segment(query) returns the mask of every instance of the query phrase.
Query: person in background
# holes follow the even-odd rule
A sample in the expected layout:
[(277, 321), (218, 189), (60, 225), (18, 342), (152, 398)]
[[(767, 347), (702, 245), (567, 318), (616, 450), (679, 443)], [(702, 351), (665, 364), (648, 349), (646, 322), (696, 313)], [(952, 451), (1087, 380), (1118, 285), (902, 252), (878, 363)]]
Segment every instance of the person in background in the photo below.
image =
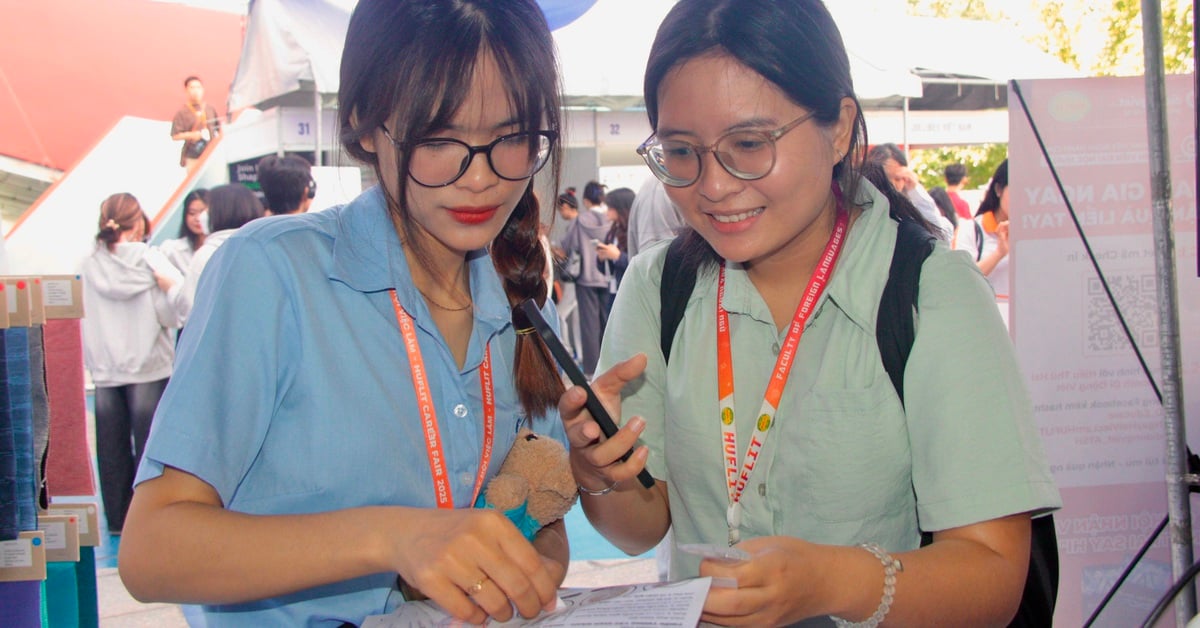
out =
[(312, 166), (303, 156), (287, 154), (283, 156), (269, 155), (260, 159), (257, 165), (258, 182), (266, 200), (265, 208), (267, 215), (281, 215), (307, 212), (316, 194), (316, 184), (312, 176)]
[[(661, 287), (666, 247), (656, 247), (632, 260), (614, 304), (593, 388), (623, 427), (608, 440), (583, 407), (587, 396), (579, 386), (566, 391), (558, 406), (571, 442), (570, 457), (585, 513), (598, 531), (628, 554), (646, 551), (673, 525), (672, 579), (700, 576), (731, 579), (737, 586), (709, 589), (701, 620), (720, 625), (828, 625), (834, 616), (841, 625), (1005, 625), (1019, 607), (1030, 554), (1030, 516), (1062, 505), (1045, 461), (1015, 355), (982, 277), (967, 259), (938, 242), (922, 266), (919, 299), (920, 322), (907, 364), (903, 403), (883, 369), (874, 325), (899, 228), (891, 214), (929, 226), (898, 191), (881, 192), (858, 173), (867, 127), (852, 86), (849, 60), (834, 20), (822, 3), (814, 0), (681, 0), (667, 13), (648, 56), (644, 97), (653, 134), (638, 149), (688, 223), (682, 259), (702, 260), (668, 357), (660, 351)], [(730, 545), (746, 553), (745, 559), (707, 559), (680, 550), (688, 544)], [(990, 373), (967, 389), (944, 384), (976, 368), (979, 355), (988, 355)], [(644, 468), (656, 479), (655, 488), (645, 490), (634, 477)], [(932, 531), (932, 543), (921, 548), (921, 530)]]
[(634, 257), (655, 242), (673, 238), (685, 225), (677, 209), (671, 202), (665, 191), (663, 183), (655, 177), (651, 176), (643, 184), (637, 193), (630, 211), (628, 241), (629, 239), (629, 257)]
[(578, 255), (580, 269), (575, 282), (576, 300), (580, 324), (581, 368), (589, 378), (593, 372), (599, 355), (600, 341), (607, 323), (607, 304), (610, 292), (611, 277), (597, 255), (598, 245), (603, 242), (612, 227), (604, 201), (604, 190), (602, 185), (595, 181), (589, 181), (584, 188), (583, 202), (585, 209), (579, 213), (575, 223), (564, 238), (562, 247), (568, 259)]
[(612, 223), (608, 232), (600, 243), (596, 245), (596, 255), (602, 266), (604, 274), (610, 277), (609, 292), (604, 304), (606, 312), (610, 310), (614, 298), (629, 262), (628, 245), (628, 230), (630, 210), (635, 200), (635, 193), (630, 188), (619, 188), (606, 193), (607, 218)]
[(133, 479), (150, 431), (153, 414), (172, 372), (175, 346), (172, 331), (181, 325), (167, 295), (174, 287), (170, 279), (152, 270), (145, 257), (149, 248), (143, 241), (149, 236), (150, 222), (135, 196), (125, 193), (109, 195), (101, 204), (95, 250), (83, 262), (80, 271), (86, 315), (82, 321), (84, 360), (95, 387), (95, 431), (101, 493), (109, 534), (121, 535), (133, 492)]
[(944, 218), (932, 199), (909, 167), (905, 152), (893, 143), (884, 143), (871, 148), (867, 155), (867, 161), (881, 164), (895, 189), (906, 196), (921, 212), (926, 221), (935, 226), (935, 236), (948, 243), (953, 235), (953, 224)]
[(184, 275), (185, 318), (194, 306), (197, 288), (201, 275), (211, 258), (230, 236), (247, 223), (265, 215), (265, 210), (255, 194), (245, 186), (240, 184), (227, 184), (213, 188), (208, 193), (208, 209), (202, 216), (202, 221), (209, 232), (204, 243), (196, 252)]
[(583, 199), (584, 208), (603, 215), (606, 211), (604, 206), (605, 202), (605, 186), (594, 180), (586, 183), (584, 188)]
[(221, 123), (216, 109), (205, 101), (203, 84), (197, 76), (188, 76), (184, 82), (186, 101), (173, 118), (171, 130), (172, 140), (184, 142), (181, 151), (180, 166), (190, 168), (202, 155), (210, 142), (221, 134)]
[(575, 282), (581, 269), (579, 254), (567, 255), (562, 243), (577, 219), (579, 212), (579, 204), (575, 187), (568, 187), (556, 198), (556, 207), (558, 218), (554, 221), (549, 234), (555, 269), (554, 270), (556, 299), (562, 341), (571, 353), (573, 358), (578, 361), (582, 354), (580, 324)]
[[(577, 219), (579, 212), (579, 204), (574, 187), (568, 187), (556, 198), (556, 209), (558, 218), (554, 220), (548, 235), (551, 245), (554, 262), (557, 267), (555, 276), (561, 284), (573, 284), (579, 272), (578, 256), (573, 259), (567, 256), (562, 244)], [(559, 298), (569, 298), (570, 303), (574, 304), (574, 287), (570, 286), (570, 296), (566, 295), (567, 286), (563, 285), (564, 294)]]
[(958, 216), (953, 202), (946, 189), (940, 186), (936, 186), (928, 190), (930, 197), (934, 202), (941, 215), (953, 226), (957, 229), (958, 220)]
[(959, 194), (967, 182), (966, 169), (962, 163), (954, 163), (946, 166), (943, 173), (946, 184), (945, 189), (954, 206), (956, 214), (959, 218), (972, 219), (972, 214), (968, 203)]
[(180, 345), (178, 370), (163, 399), (139, 474), (119, 558), (120, 576), (136, 599), (203, 604), (207, 626), (338, 626), (392, 611), (407, 600), (427, 596), (464, 624), (532, 616), (554, 607), (570, 554), (561, 520), (542, 527), (532, 542), (499, 510), (472, 507), (509, 452), (522, 425), (560, 441), (565, 438), (555, 407), (562, 381), (538, 334), (513, 326), (513, 304), (537, 298), (547, 319), (554, 320), (553, 305), (545, 303), (544, 259), (531, 177), (549, 163), (551, 181), (557, 184), (561, 106), (554, 40), (535, 0), (359, 0), (349, 20), (341, 63), (338, 113), (342, 149), (375, 170), (379, 183), (343, 207), (251, 222), (221, 244), (201, 277), (195, 307)]
[(576, 188), (568, 187), (559, 194), (556, 200), (555, 207), (558, 217), (553, 223), (550, 234), (552, 245), (556, 247), (555, 256), (559, 255), (561, 250), (557, 243), (561, 241), (574, 223), (578, 215), (579, 203), (576, 193)]
[(178, 237), (163, 243), (160, 248), (170, 261), (182, 273), (186, 272), (196, 251), (203, 245), (206, 235), (202, 221), (202, 217), (208, 208), (207, 201), (207, 190), (200, 187), (189, 192), (184, 198), (183, 207), (184, 212), (180, 222)]
[(1006, 159), (996, 167), (974, 219), (979, 228), (973, 230), (968, 238), (967, 229), (961, 229), (954, 248), (968, 251), (993, 289), (997, 305), (1006, 324), (1008, 324), (1010, 284), (1009, 259), (1009, 205), (1008, 182), (1008, 160)]

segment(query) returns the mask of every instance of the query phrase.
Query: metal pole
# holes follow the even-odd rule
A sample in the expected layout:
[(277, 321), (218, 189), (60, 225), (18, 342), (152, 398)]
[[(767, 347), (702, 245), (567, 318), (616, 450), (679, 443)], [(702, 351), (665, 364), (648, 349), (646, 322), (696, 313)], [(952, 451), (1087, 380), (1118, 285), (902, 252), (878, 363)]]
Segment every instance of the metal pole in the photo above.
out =
[[(1182, 402), (1180, 371), (1179, 331), (1169, 147), (1166, 141), (1167, 132), (1165, 82), (1163, 56), (1161, 7), (1158, 0), (1141, 0), (1145, 72), (1146, 108), (1156, 265), (1156, 285), (1158, 297), (1159, 331), (1161, 351), (1161, 387), (1165, 429), (1167, 494), (1173, 580), (1179, 581), (1192, 565), (1193, 557), (1185, 430), (1181, 414)], [(1176, 624), (1184, 627), (1196, 614), (1196, 596), (1194, 586), (1187, 586), (1176, 599)]]
[(322, 157), (321, 153), (322, 145), (322, 136), (323, 108), (322, 95), (315, 81), (313, 86), (315, 119), (313, 124), (315, 148), (314, 157), (314, 166), (322, 166)]
[(909, 141), (909, 96), (903, 97), (902, 120), (902, 137), (906, 160), (908, 159), (910, 154)]

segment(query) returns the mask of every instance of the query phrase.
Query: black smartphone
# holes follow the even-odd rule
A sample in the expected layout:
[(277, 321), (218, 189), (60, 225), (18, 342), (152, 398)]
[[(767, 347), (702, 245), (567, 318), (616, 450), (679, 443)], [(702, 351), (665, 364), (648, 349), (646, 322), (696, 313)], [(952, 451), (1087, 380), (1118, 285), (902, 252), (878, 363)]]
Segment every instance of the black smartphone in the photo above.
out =
[[(541, 314), (535, 300), (529, 299), (520, 304), (516, 311), (518, 313), (517, 322), (523, 317), (538, 333), (548, 347), (553, 357), (574, 384), (583, 388), (588, 396), (585, 406), (606, 437), (610, 438), (617, 433), (618, 427), (604, 408), (580, 369), (557, 336)], [(644, 467), (638, 474), (638, 481), (646, 488), (653, 488), (655, 481)], [(628, 460), (633, 452), (632, 448), (621, 455), (621, 460)]]

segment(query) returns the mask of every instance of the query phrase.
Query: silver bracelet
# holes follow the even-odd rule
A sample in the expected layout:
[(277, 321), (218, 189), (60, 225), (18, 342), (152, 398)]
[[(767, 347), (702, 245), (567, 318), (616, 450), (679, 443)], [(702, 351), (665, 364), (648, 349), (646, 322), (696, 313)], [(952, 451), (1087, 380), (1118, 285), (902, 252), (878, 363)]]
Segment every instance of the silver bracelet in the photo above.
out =
[(863, 543), (858, 546), (866, 550), (879, 559), (884, 568), (884, 581), (883, 594), (879, 606), (872, 615), (862, 622), (852, 622), (833, 616), (834, 623), (840, 628), (875, 628), (879, 625), (890, 610), (895, 592), (896, 574), (903, 571), (902, 561), (893, 557), (875, 543)]
[(608, 494), (614, 490), (618, 482), (614, 481), (612, 484), (605, 488), (600, 490), (592, 490), (585, 487), (580, 484), (577, 484), (578, 491), (582, 494), (593, 496), (602, 496)]

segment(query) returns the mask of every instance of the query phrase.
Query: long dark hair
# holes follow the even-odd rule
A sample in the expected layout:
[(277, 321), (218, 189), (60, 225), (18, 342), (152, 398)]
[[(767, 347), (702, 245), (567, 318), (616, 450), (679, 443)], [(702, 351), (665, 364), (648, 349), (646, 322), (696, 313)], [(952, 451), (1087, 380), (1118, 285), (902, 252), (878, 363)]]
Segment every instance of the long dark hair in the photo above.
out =
[(1000, 196), (1004, 188), (1008, 187), (1008, 175), (1007, 170), (1008, 160), (1004, 159), (999, 165), (994, 172), (988, 187), (975, 215), (980, 216), (986, 213), (995, 212), (1000, 207)]
[(208, 210), (210, 231), (214, 232), (239, 228), (245, 224), (264, 215), (264, 208), (256, 195), (244, 185), (235, 183), (218, 186), (208, 191)]
[[(533, 0), (359, 0), (348, 26), (340, 73), (339, 114), (341, 144), (348, 154), (373, 167), (380, 181), (387, 181), (376, 155), (363, 149), (359, 143), (395, 116), (392, 136), (401, 140), (425, 137), (450, 123), (469, 92), (481, 52), (491, 53), (503, 77), (521, 129), (560, 131), (561, 91), (553, 40), (541, 9)], [(491, 256), (512, 306), (532, 297), (544, 305), (546, 256), (538, 238), (540, 216), (532, 184), (527, 187), (509, 219), (491, 246)], [(529, 416), (543, 415), (556, 404), (564, 388), (546, 348), (535, 334), (518, 334), (514, 374), (520, 401)], [(403, 201), (410, 182), (402, 174), (395, 199), (385, 186), (381, 186), (418, 263), (428, 267), (428, 254), (419, 247), (415, 226)], [(556, 141), (553, 146), (548, 171), (557, 189), (562, 149)], [(399, 152), (398, 172), (408, 172), (409, 154)]]
[[(659, 87), (669, 72), (688, 60), (716, 51), (727, 54), (770, 81), (795, 103), (812, 111), (817, 122), (827, 127), (836, 123), (840, 116), (842, 99), (849, 98), (858, 105), (852, 82), (848, 57), (838, 28), (825, 6), (817, 0), (683, 0), (675, 5), (660, 25), (648, 59), (644, 83), (644, 96), (651, 127), (657, 128), (659, 109)], [(832, 175), (848, 203), (859, 199), (859, 167), (867, 142), (867, 131), (862, 109), (858, 107), (847, 152), (833, 168)], [(711, 260), (716, 260), (715, 251), (689, 228), (683, 235), (687, 240), (686, 250)]]
[(617, 218), (613, 222), (606, 239), (610, 242), (615, 242), (622, 252), (628, 252), (628, 227), (630, 212), (635, 196), (633, 189), (623, 187), (608, 192), (605, 197), (608, 208), (615, 211)]
[(874, 160), (869, 160), (860, 167), (861, 177), (872, 184), (888, 202), (889, 215), (896, 221), (905, 220), (910, 220), (916, 223), (931, 234), (935, 233), (935, 229), (908, 197), (895, 189), (888, 177), (882, 161)]
[(194, 201), (198, 200), (208, 205), (207, 196), (207, 190), (202, 188), (197, 188), (188, 193), (185, 197), (182, 204), (183, 214), (180, 224), (178, 237), (183, 238), (187, 238), (190, 248), (193, 252), (201, 246), (205, 234), (192, 232), (187, 225), (187, 214), (189, 205)]

